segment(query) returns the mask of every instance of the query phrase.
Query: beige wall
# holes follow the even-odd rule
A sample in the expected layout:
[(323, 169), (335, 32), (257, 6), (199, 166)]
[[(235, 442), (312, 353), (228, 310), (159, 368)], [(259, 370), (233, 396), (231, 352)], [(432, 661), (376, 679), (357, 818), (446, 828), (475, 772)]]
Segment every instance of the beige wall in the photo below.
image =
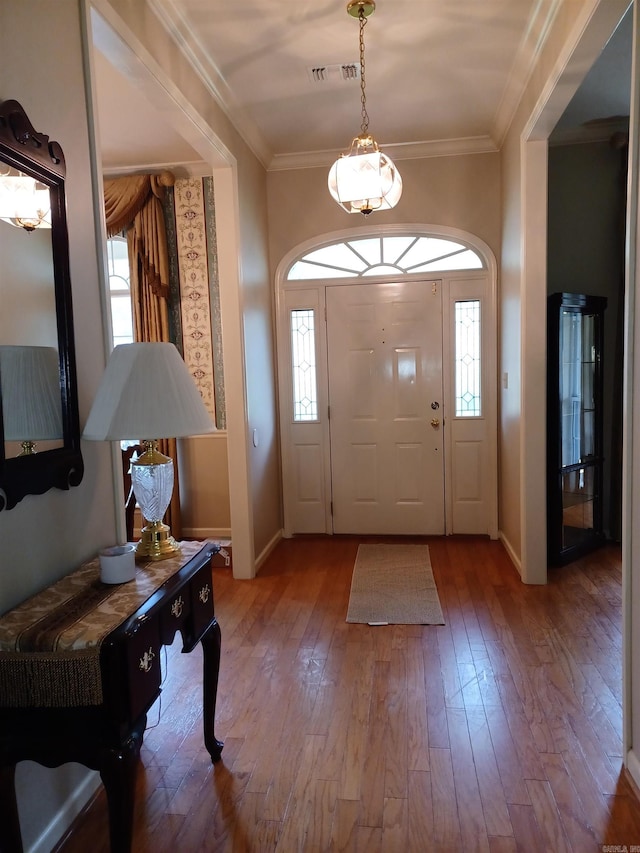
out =
[(182, 439), (178, 442), (178, 464), (183, 537), (192, 538), (218, 538), (227, 539), (231, 537), (231, 524), (229, 496), (227, 440), (224, 431), (207, 436)]
[(255, 552), (258, 561), (281, 533), (282, 519), (275, 379), (275, 329), (273, 321), (273, 290), (268, 261), (267, 222), (267, 191), (266, 174), (254, 157), (244, 156), (238, 165), (239, 176), (239, 203), (242, 246), (241, 271), (243, 299), (245, 372), (247, 403), (249, 456), (252, 485)]
[[(375, 224), (420, 223), (453, 227), (473, 233), (485, 241), (499, 258), (500, 251), (500, 159), (498, 153), (396, 161), (403, 180), (403, 196), (394, 210), (373, 213)], [(367, 220), (364, 216), (347, 214), (330, 197), (327, 187), (328, 168), (319, 168), (272, 172), (268, 173), (269, 203), (269, 235), (272, 276), (283, 257), (295, 246), (329, 232), (366, 226)]]
[(55, 295), (53, 287), (53, 264), (51, 234), (50, 229), (38, 229), (30, 232), (1, 222), (0, 235), (0, 256), (2, 260), (2, 274), (0, 278), (0, 297), (2, 308), (0, 315), (0, 344), (28, 344), (46, 346), (57, 346), (57, 330), (54, 322), (55, 314)]
[[(35, 127), (61, 144), (67, 161), (67, 211), (70, 236), (70, 261), (80, 398), (81, 423), (84, 423), (105, 363), (96, 242), (94, 234), (88, 131), (83, 74), (79, 5), (77, 0), (4, 0), (0, 5), (0, 99), (18, 99)], [(80, 486), (69, 491), (52, 490), (41, 496), (27, 496), (16, 508), (0, 513), (0, 613), (69, 571), (102, 547), (115, 541), (115, 525), (111, 460), (108, 445), (84, 442), (82, 447), (86, 473)], [(52, 771), (27, 763), (19, 765), (17, 775), (19, 806), (26, 850), (60, 808), (66, 807), (77, 785), (88, 773), (74, 764)]]
[(500, 309), (499, 374), (501, 378), (507, 377), (507, 388), (503, 380), (499, 384), (499, 525), (502, 536), (515, 560), (519, 563), (521, 551), (520, 512), (521, 508), (520, 447), (521, 386), (521, 344), (520, 253), (520, 232), (521, 220), (519, 186), (520, 180), (519, 147), (517, 137), (511, 137), (502, 152), (503, 210), (503, 236), (499, 298)]

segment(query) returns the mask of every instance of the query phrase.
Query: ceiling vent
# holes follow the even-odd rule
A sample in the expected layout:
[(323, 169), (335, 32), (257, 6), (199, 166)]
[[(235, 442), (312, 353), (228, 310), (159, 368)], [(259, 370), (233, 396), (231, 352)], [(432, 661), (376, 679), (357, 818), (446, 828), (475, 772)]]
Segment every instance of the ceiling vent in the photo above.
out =
[(322, 65), (307, 68), (307, 70), (310, 81), (315, 84), (341, 84), (359, 81), (360, 77), (360, 67), (358, 63), (346, 63), (344, 64)]

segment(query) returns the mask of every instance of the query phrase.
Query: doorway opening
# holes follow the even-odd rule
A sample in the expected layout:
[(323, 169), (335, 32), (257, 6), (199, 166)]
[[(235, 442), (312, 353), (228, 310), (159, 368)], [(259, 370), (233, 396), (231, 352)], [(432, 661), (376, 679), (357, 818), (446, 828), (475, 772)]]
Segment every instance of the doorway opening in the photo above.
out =
[(481, 533), (497, 538), (497, 492), (495, 260), (486, 244), (466, 232), (431, 226), (391, 227), (335, 233), (298, 248), (282, 261), (277, 273), (279, 387), (285, 536), (301, 533), (359, 533), (424, 534)]

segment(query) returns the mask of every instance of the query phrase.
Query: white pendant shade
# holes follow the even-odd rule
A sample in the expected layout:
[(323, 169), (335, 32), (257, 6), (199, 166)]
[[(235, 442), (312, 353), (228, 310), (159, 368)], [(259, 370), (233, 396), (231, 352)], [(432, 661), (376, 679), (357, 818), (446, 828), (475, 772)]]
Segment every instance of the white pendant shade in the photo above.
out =
[(51, 228), (51, 208), (49, 188), (26, 175), (5, 175), (0, 177), (0, 219), (18, 227), (22, 227), (28, 230), (32, 230), (38, 227)]
[(31, 441), (60, 439), (63, 435), (62, 408), (58, 352), (54, 347), (25, 346), (0, 346), (0, 385), (5, 439), (13, 441)]
[(343, 155), (333, 165), (329, 173), (328, 182), (329, 191), (335, 200), (349, 213), (368, 213), (374, 210), (391, 209), (398, 203), (402, 193), (402, 179), (394, 164), (389, 157), (377, 150), (369, 153)]
[(83, 438), (93, 440), (138, 440), (181, 437), (215, 432), (215, 427), (196, 385), (176, 347), (170, 343), (133, 343), (117, 346), (112, 352), (96, 396), (83, 433)]

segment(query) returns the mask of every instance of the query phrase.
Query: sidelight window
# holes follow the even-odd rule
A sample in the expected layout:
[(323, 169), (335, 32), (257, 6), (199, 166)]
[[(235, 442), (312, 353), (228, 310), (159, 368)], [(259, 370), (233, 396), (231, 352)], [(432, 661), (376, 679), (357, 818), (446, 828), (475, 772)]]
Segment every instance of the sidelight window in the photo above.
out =
[(481, 397), (481, 351), (480, 328), (480, 300), (455, 301), (454, 314), (455, 338), (455, 417), (478, 417), (482, 416)]
[(293, 403), (293, 421), (298, 422), (318, 421), (317, 381), (315, 347), (315, 309), (296, 309), (291, 311), (290, 320), (292, 355)]

